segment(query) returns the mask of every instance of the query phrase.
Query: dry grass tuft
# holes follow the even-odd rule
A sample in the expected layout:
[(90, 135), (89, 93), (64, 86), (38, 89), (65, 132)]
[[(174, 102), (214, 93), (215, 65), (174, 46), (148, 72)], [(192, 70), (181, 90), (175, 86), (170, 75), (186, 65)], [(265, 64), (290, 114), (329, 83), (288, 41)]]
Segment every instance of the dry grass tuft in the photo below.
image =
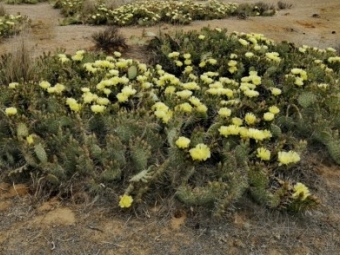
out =
[(83, 17), (85, 17), (92, 14), (96, 12), (96, 1), (92, 0), (84, 0), (82, 5), (81, 12)]
[(278, 1), (277, 4), (279, 10), (290, 9), (292, 8), (293, 4), (284, 2), (282, 1)]
[(18, 37), (17, 43), (13, 46), (13, 50), (10, 52), (1, 56), (0, 61), (0, 70), (1, 68), (0, 77), (0, 81), (3, 85), (12, 82), (30, 81), (34, 79), (35, 74), (34, 70), (35, 62), (29, 50), (27, 43), (29, 35), (28, 29), (26, 29), (20, 33), (17, 37)]
[(0, 16), (4, 16), (6, 13), (6, 11), (3, 5), (1, 3), (0, 6)]
[(126, 39), (119, 33), (119, 28), (114, 26), (105, 29), (104, 31), (98, 32), (92, 35), (92, 38), (95, 43), (95, 47), (97, 50), (101, 50), (107, 53), (111, 53), (115, 51), (123, 52), (127, 50), (128, 46), (126, 43)]

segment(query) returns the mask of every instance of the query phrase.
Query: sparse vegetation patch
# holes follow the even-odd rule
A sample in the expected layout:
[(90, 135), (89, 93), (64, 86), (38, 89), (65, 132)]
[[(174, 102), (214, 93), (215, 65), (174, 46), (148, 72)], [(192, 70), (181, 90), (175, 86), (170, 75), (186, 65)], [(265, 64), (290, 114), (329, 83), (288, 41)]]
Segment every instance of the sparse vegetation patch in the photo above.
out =
[(82, 9), (85, 6), (89, 7), (88, 3), (81, 0), (58, 0), (53, 7), (61, 9), (61, 13), (67, 17), (62, 24), (68, 24), (81, 23), (98, 25), (103, 24), (123, 26), (136, 25), (140, 25), (147, 26), (154, 25), (160, 22), (165, 22), (173, 24), (188, 24), (194, 20), (202, 20), (221, 19), (233, 16), (237, 16), (241, 12), (248, 16), (271, 15), (275, 15), (275, 8), (264, 4), (260, 2), (256, 4), (248, 4), (240, 5), (232, 3), (223, 3), (216, 0), (212, 0), (207, 2), (181, 1), (161, 1), (157, 0), (147, 1), (139, 1), (112, 8), (113, 7), (102, 2), (91, 2), (91, 8)]
[(6, 14), (4, 8), (0, 17), (0, 41), (4, 38), (12, 35), (20, 31), (25, 22), (27, 22), (27, 18), (22, 16), (23, 15), (16, 15)]

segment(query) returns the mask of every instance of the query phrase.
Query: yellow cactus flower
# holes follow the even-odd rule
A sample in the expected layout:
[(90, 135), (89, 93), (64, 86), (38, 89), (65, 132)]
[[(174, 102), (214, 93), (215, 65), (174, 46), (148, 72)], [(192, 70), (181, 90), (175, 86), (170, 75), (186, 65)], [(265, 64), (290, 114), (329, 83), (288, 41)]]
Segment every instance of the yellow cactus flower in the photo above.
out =
[(12, 82), (11, 83), (10, 82), (8, 86), (10, 89), (14, 89), (20, 84), (17, 82)]
[(232, 118), (232, 123), (237, 126), (241, 126), (243, 124), (243, 120), (237, 117), (233, 117), (235, 118)]
[(50, 94), (56, 93), (56, 88), (54, 87), (49, 87), (48, 89), (47, 87), (47, 92)]
[(193, 67), (189, 65), (187, 65), (184, 70), (184, 73), (189, 74), (193, 71)]
[(217, 63), (217, 60), (212, 58), (211, 58), (207, 60), (209, 64), (214, 65), (218, 64)]
[(233, 60), (231, 60), (228, 62), (228, 66), (233, 67), (237, 65), (237, 61)]
[(208, 109), (206, 105), (202, 104), (200, 104), (196, 106), (196, 111), (202, 113), (206, 113)]
[(191, 96), (189, 99), (189, 101), (192, 105), (197, 106), (201, 104), (201, 103), (200, 99), (194, 96)]
[(272, 121), (274, 119), (275, 115), (274, 114), (270, 112), (266, 112), (265, 114), (264, 112), (263, 119), (266, 121)]
[(190, 59), (185, 59), (184, 63), (187, 67), (188, 66), (192, 64), (192, 60)]
[(27, 136), (26, 139), (27, 144), (32, 145), (34, 142), (34, 135), (30, 134), (32, 135)]
[(256, 75), (252, 76), (251, 77), (252, 83), (255, 85), (260, 85), (262, 81), (261, 77), (259, 76), (254, 76)]
[(246, 46), (249, 44), (247, 41), (241, 38), (238, 40), (241, 45)]
[(202, 161), (204, 161), (210, 158), (211, 154), (209, 147), (207, 145), (200, 143), (201, 144), (197, 144), (195, 148), (190, 149), (189, 152), (193, 160)]
[(115, 57), (119, 58), (120, 56), (121, 58), (121, 53), (117, 51), (114, 51), (113, 53)]
[(247, 97), (251, 97), (250, 98), (259, 96), (259, 92), (254, 90), (248, 89), (250, 90), (243, 91), (244, 95), (246, 95)]
[(196, 82), (192, 81), (193, 82), (189, 82), (181, 84), (181, 85), (184, 89), (191, 90), (199, 90), (200, 88), (200, 87)]
[(193, 93), (192, 91), (188, 90), (184, 90), (176, 92), (176, 95), (183, 99), (186, 99), (190, 97)]
[(129, 86), (125, 86), (122, 90), (121, 93), (122, 93), (128, 96), (132, 96), (133, 95), (137, 93), (135, 92), (137, 92), (135, 88), (134, 90), (130, 84)]
[(185, 149), (183, 148), (188, 148), (190, 143), (190, 139), (187, 138), (183, 136), (182, 136), (178, 138), (175, 143), (176, 144), (178, 148)]
[(77, 102), (74, 98), (67, 98), (66, 103), (70, 108), (71, 110), (75, 112), (79, 112), (81, 110), (82, 106), (82, 105)]
[(272, 94), (272, 95), (277, 96), (281, 94), (282, 92), (282, 90), (277, 88), (272, 88), (270, 89)]
[(279, 58), (279, 53), (275, 52), (269, 52), (265, 54), (268, 60), (270, 60), (276, 62), (280, 62), (281, 60), (280, 56)]
[(257, 149), (257, 154), (256, 156), (262, 160), (268, 161), (269, 159), (270, 161), (271, 153), (269, 150), (262, 147), (258, 148)]
[(300, 157), (299, 154), (291, 150), (287, 152), (283, 151), (278, 152), (278, 157), (279, 165), (287, 165), (292, 163), (296, 163), (300, 161)]
[(85, 93), (90, 92), (90, 89), (86, 87), (82, 87), (81, 90), (81, 91)]
[(162, 102), (158, 102), (154, 104), (151, 108), (153, 110), (157, 110), (168, 111), (169, 109), (169, 107)]
[(302, 200), (305, 200), (310, 194), (310, 192), (308, 188), (303, 184), (299, 182), (295, 184), (293, 188), (294, 193), (292, 194), (292, 198), (296, 199), (299, 198)]
[(300, 74), (303, 70), (299, 68), (292, 68), (291, 71), (292, 74), (296, 75)]
[(47, 88), (51, 87), (51, 84), (47, 81), (41, 81), (39, 84), (40, 87), (44, 89), (49, 89)]
[(295, 79), (294, 84), (298, 86), (300, 86), (304, 85), (303, 80), (303, 78), (299, 77), (295, 77)]
[(87, 92), (82, 95), (84, 103), (90, 103), (97, 100), (98, 97), (99, 96), (95, 94), (90, 92)]
[(66, 89), (65, 85), (58, 83), (54, 86), (55, 90), (55, 93), (60, 94)]
[(250, 52), (246, 52), (245, 55), (245, 57), (250, 58), (252, 58), (254, 55), (254, 53)]
[(122, 208), (127, 208), (131, 207), (133, 200), (132, 196), (128, 195), (123, 194), (125, 195), (121, 196), (120, 197), (119, 206)]
[(249, 125), (252, 125), (256, 123), (256, 116), (252, 113), (248, 113), (244, 116), (246, 117), (244, 118), (246, 123)]
[(172, 52), (168, 54), (168, 57), (171, 58), (176, 58), (181, 54), (178, 52)]
[(269, 108), (269, 112), (273, 113), (274, 115), (279, 113), (280, 111), (280, 109), (276, 106), (272, 106), (270, 107)]
[(249, 128), (248, 131), (248, 137), (254, 139), (256, 142), (261, 141), (265, 139), (271, 138), (272, 136), (271, 132), (267, 130), (261, 130), (253, 128)]
[(244, 139), (248, 139), (249, 137), (248, 132), (248, 128), (246, 127), (239, 127), (239, 133), (240, 137)]
[(102, 97), (98, 97), (96, 101), (97, 104), (102, 105), (108, 105), (110, 102), (111, 101), (107, 98)]
[(122, 102), (127, 102), (129, 97), (127, 94), (122, 93), (118, 93), (116, 96), (117, 100), (118, 98), (118, 102), (124, 103)]
[(81, 61), (82, 60), (84, 56), (81, 54), (74, 54), (76, 55), (72, 56), (72, 60), (75, 61)]
[(190, 59), (191, 58), (191, 54), (189, 53), (185, 53), (187, 54), (183, 54), (183, 57), (186, 59)]
[(66, 57), (60, 57), (59, 60), (63, 63), (69, 62), (71, 60), (65, 56)]
[(203, 62), (200, 62), (199, 67), (202, 68), (206, 66), (206, 62), (205, 61), (201, 61)]
[(109, 96), (110, 95), (112, 91), (110, 89), (106, 88), (104, 90), (103, 88), (103, 93), (107, 96)]
[(78, 55), (82, 55), (86, 53), (86, 51), (84, 50), (80, 50), (76, 51), (76, 54)]
[(226, 107), (221, 107), (223, 108), (220, 108), (218, 112), (219, 116), (223, 117), (227, 117), (231, 116), (231, 109), (230, 109)]
[(169, 95), (171, 95), (175, 93), (176, 89), (177, 88), (173, 86), (169, 86), (165, 88), (167, 89), (164, 90), (164, 94)]
[(178, 60), (176, 61), (175, 62), (176, 66), (180, 67), (183, 66), (183, 62)]
[(16, 115), (18, 111), (17, 112), (17, 108), (13, 107), (9, 107), (5, 109), (5, 113), (7, 116), (11, 116)]
[(219, 129), (219, 133), (224, 136), (227, 137), (230, 135), (238, 135), (240, 132), (240, 127), (236, 125), (230, 125), (228, 126), (221, 126)]
[(192, 112), (193, 108), (189, 103), (184, 103), (177, 105), (175, 108), (176, 111), (188, 113)]
[(102, 113), (106, 108), (105, 106), (101, 105), (94, 104), (96, 105), (91, 105), (91, 111), (95, 113)]

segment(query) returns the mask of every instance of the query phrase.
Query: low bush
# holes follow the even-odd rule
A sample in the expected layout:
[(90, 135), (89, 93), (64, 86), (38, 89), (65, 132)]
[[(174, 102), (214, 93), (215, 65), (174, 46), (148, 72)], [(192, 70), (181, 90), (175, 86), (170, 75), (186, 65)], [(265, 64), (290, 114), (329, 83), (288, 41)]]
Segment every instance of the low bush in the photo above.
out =
[(200, 31), (163, 35), (152, 40), (148, 49), (154, 56), (149, 65), (130, 59), (124, 59), (119, 52), (113, 52), (112, 56), (90, 54), (79, 50), (75, 55), (59, 54), (42, 56), (40, 60), (39, 79), (25, 82), (12, 82), (3, 86), (0, 98), (0, 171), (2, 179), (13, 181), (31, 180), (45, 192), (67, 194), (82, 189), (89, 193), (109, 194), (121, 208), (135, 207), (142, 201), (153, 204), (163, 198), (175, 197), (187, 206), (198, 206), (210, 208), (217, 215), (222, 215), (225, 209), (242, 197), (249, 195), (257, 202), (269, 208), (297, 212), (312, 208), (320, 202), (313, 194), (314, 186), (309, 186), (312, 173), (308, 164), (310, 152), (316, 149), (325, 148), (335, 163), (340, 163), (339, 112), (339, 78), (340, 58), (332, 48), (322, 49), (305, 46), (297, 47), (285, 42), (277, 44), (260, 34), (232, 33), (228, 36), (225, 30), (204, 28)]

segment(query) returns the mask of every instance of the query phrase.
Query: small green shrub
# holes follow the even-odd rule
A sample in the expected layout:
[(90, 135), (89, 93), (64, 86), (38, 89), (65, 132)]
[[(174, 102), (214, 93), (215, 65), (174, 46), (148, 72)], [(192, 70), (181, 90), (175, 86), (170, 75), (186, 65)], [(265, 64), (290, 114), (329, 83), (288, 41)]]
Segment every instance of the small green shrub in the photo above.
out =
[(101, 50), (109, 54), (115, 52), (113, 51), (117, 51), (121, 52), (125, 51), (128, 47), (126, 43), (126, 39), (120, 34), (118, 27), (112, 26), (108, 27), (104, 31), (98, 32), (92, 35), (92, 38), (95, 43), (95, 46), (97, 50)]
[(6, 15), (6, 11), (3, 5), (4, 4), (0, 4), (0, 17), (1, 17)]
[[(27, 17), (24, 17), (20, 15), (13, 15), (4, 13), (4, 16), (0, 15), (0, 39), (8, 37), (14, 34), (19, 32), (24, 24), (28, 22), (28, 21)], [(5, 12), (4, 8), (3, 11), (4, 12)]]

